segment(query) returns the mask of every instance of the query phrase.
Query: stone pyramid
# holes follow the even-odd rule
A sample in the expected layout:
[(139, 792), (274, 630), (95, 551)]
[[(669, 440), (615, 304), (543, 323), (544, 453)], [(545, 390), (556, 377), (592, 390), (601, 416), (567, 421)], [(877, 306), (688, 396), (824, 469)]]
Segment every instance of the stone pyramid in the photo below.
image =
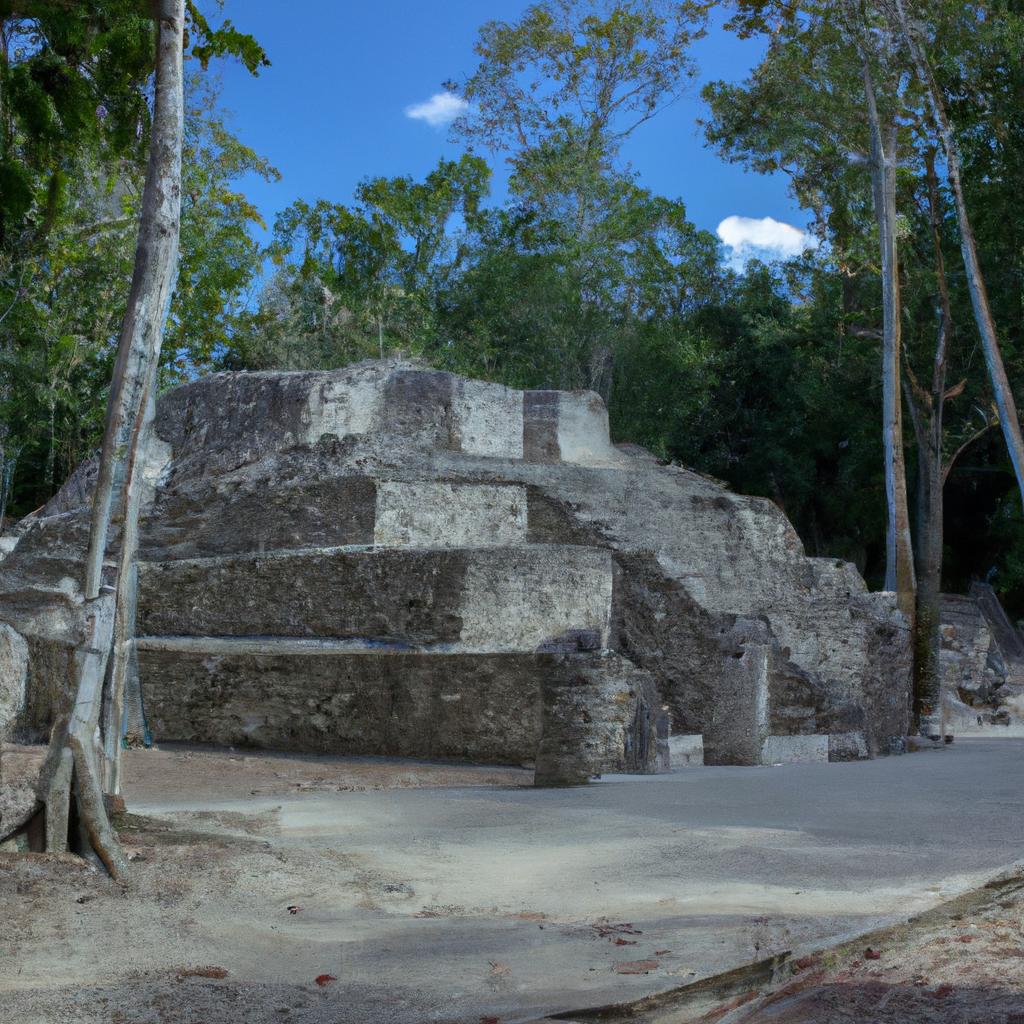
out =
[[(870, 594), (852, 565), (808, 557), (784, 514), (769, 500), (738, 496), (715, 481), (610, 441), (605, 406), (592, 392), (518, 391), (392, 358), (328, 372), (214, 374), (162, 395), (145, 456), (148, 485), (142, 529), (135, 649), (136, 687), (154, 738), (323, 752), (542, 763), (554, 782), (606, 770), (650, 771), (666, 765), (671, 733), (701, 738), (707, 763), (747, 764), (868, 757), (886, 753), (907, 730), (910, 643), (891, 594)], [(94, 465), (85, 463), (50, 504), (0, 539), (0, 622), (6, 623), (11, 666), (0, 684), (0, 712), (23, 741), (42, 740), (61, 703), (63, 679), (80, 630), (80, 583)]]

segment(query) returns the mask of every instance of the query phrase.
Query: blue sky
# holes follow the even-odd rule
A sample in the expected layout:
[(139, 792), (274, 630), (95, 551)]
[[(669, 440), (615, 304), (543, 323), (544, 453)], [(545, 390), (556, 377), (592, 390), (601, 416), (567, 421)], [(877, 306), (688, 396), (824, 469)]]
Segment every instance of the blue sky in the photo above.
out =
[[(406, 116), (407, 107), (429, 100), (447, 79), (462, 81), (475, 67), (473, 47), (480, 23), (490, 19), (514, 20), (528, 5), (528, 0), (418, 0), (292, 0), (225, 0), (223, 15), (264, 44), (273, 65), (254, 78), (235, 64), (222, 67), (224, 105), (234, 113), (232, 124), (239, 137), (273, 162), (283, 174), (280, 183), (246, 182), (246, 190), (271, 225), (276, 212), (298, 198), (348, 202), (358, 181), (367, 176), (426, 175), (441, 156), (458, 155), (461, 147), (448, 141), (446, 130)], [(697, 120), (704, 109), (699, 97), (700, 83), (711, 79), (741, 79), (761, 55), (761, 42), (739, 40), (719, 28), (693, 49), (701, 74), (687, 95), (636, 132), (625, 153), (644, 185), (661, 194), (684, 199), (691, 219), (700, 227), (714, 231), (725, 218), (770, 218), (802, 228), (807, 220), (787, 193), (785, 177), (748, 174), (704, 148)], [(757, 240), (783, 243), (796, 237), (776, 225), (730, 221), (732, 239), (749, 248)], [(500, 172), (494, 185), (498, 199), (502, 192)]]

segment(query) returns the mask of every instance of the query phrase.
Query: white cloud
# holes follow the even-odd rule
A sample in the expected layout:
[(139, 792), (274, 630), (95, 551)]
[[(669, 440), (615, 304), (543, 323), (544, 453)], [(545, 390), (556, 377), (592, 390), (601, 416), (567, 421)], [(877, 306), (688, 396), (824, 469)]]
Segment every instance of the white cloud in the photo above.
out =
[(730, 265), (740, 270), (748, 259), (757, 258), (765, 260), (792, 258), (801, 255), (805, 250), (817, 248), (818, 242), (812, 235), (789, 224), (778, 221), (771, 217), (755, 218), (733, 215), (723, 220), (717, 227), (717, 235), (731, 251), (727, 257)]
[(433, 95), (430, 99), (424, 102), (411, 105), (405, 108), (405, 115), (411, 119), (422, 120), (433, 127), (440, 127), (448, 124), (466, 112), (469, 108), (468, 102), (452, 92), (445, 91)]

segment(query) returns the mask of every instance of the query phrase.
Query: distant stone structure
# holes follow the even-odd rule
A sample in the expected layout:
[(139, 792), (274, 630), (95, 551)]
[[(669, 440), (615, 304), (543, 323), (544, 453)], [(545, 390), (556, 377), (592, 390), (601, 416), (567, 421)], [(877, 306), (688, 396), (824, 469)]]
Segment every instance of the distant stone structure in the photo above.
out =
[(960, 735), (1024, 735), (1024, 634), (1011, 623), (991, 585), (975, 582), (967, 595), (942, 595), (943, 648), (941, 653), (944, 717), (948, 731)]
[[(672, 733), (686, 737), (686, 761), (702, 746), (705, 763), (751, 765), (789, 761), (864, 758), (887, 753), (908, 728), (910, 641), (891, 594), (869, 593), (853, 565), (807, 557), (790, 523), (771, 501), (732, 494), (717, 481), (658, 461), (640, 448), (610, 444), (606, 408), (592, 392), (515, 391), (393, 359), (327, 372), (215, 374), (163, 395), (146, 455), (149, 486), (143, 524), (134, 669), (154, 738), (350, 754), (382, 754), (536, 764), (541, 782), (573, 782), (607, 770), (653, 771), (666, 766)], [(27, 663), (21, 685), (0, 686), (18, 737), (42, 741), (56, 712), (80, 625), (80, 582), (93, 468), (86, 463), (50, 504), (0, 540), (0, 621), (6, 623), (0, 665)]]

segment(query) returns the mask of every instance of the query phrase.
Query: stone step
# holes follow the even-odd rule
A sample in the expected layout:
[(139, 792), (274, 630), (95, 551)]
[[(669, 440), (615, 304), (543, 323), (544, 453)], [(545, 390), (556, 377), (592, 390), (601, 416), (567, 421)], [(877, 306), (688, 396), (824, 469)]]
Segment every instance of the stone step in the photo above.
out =
[(767, 765), (807, 763), (820, 763), (869, 759), (869, 753), (866, 740), (862, 732), (824, 734), (770, 734), (765, 740), (762, 747), (761, 763)]
[(352, 755), (383, 755), (519, 763), (535, 760), (542, 735), (542, 684), (587, 690), (589, 749), (598, 770), (627, 771), (637, 709), (645, 700), (637, 685), (650, 678), (622, 658), (600, 652), (566, 655), (543, 653), (475, 653), (463, 651), (390, 651), (335, 643), (318, 646), (284, 637), (220, 643), (204, 638), (142, 638), (137, 641), (137, 663), (149, 726), (155, 739)]
[(829, 759), (829, 735), (769, 735), (764, 742), (762, 750), (762, 763), (766, 765), (805, 763), (827, 763)]
[(571, 545), (527, 545), (506, 547), (449, 549), (389, 549), (347, 547), (268, 552), (264, 554), (139, 563), (138, 636), (245, 637), (283, 637), (404, 642), (417, 645), (457, 643), (476, 651), (533, 651), (568, 635), (593, 635), (592, 647), (607, 646), (612, 592), (612, 560), (607, 550)]
[(284, 642), (277, 653), (269, 653), (266, 642), (248, 651), (238, 644), (233, 652), (188, 650), (170, 645), (158, 650), (148, 638), (138, 642), (138, 668), (149, 726), (156, 741), (174, 740), (329, 753), (461, 758), (512, 763), (534, 757), (539, 735), (539, 673), (553, 669), (557, 656), (525, 654), (451, 654), (392, 651), (387, 657), (363, 656), (374, 652), (338, 646), (317, 650)]
[(527, 543), (527, 493), (522, 485), (377, 480), (359, 474), (272, 484), (252, 476), (231, 489), (217, 484), (197, 490), (172, 491), (162, 496), (143, 524), (141, 546), (143, 557), (152, 560), (204, 557), (269, 550), (370, 545), (389, 547), (474, 547)]
[[(392, 445), (455, 452), (470, 456), (547, 463), (561, 462), (602, 466), (623, 466), (630, 461), (610, 444), (607, 409), (594, 392), (516, 391), (495, 383), (461, 379), (452, 374), (396, 361), (386, 366), (355, 365), (338, 371), (288, 374), (239, 373), (209, 375), (163, 395), (157, 410), (156, 435), (173, 447), (175, 460), (202, 459), (203, 471), (212, 475), (265, 452), (358, 436), (375, 435), (392, 438)], [(216, 458), (211, 459), (211, 438), (218, 439)]]
[(549, 654), (572, 653), (599, 649), (577, 644), (574, 652), (546, 648), (536, 652), (499, 652), (459, 642), (426, 644), (384, 639), (272, 636), (190, 636), (174, 635), (152, 636), (148, 635), (135, 638), (132, 643), (138, 652), (172, 652), (182, 654), (200, 654), (213, 657), (255, 656), (287, 657), (300, 659), (304, 657), (385, 657), (399, 655), (413, 655), (429, 657), (447, 657), (501, 653), (530, 653)]

